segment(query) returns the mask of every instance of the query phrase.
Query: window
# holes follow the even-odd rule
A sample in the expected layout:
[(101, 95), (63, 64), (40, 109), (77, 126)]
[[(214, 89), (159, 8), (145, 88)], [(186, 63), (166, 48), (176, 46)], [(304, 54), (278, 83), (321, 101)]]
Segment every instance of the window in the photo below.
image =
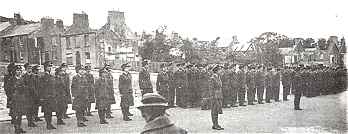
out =
[(111, 52), (111, 47), (108, 47), (108, 52)]
[(67, 49), (71, 49), (70, 38), (71, 37), (66, 37), (66, 47)]
[(24, 38), (25, 37), (21, 36), (19, 38), (19, 43), (22, 48), (24, 45)]
[(76, 38), (77, 38), (79, 37), (74, 37), (73, 40), (73, 42), (75, 46), (75, 48), (79, 48), (80, 46), (79, 41), (78, 43)]
[(89, 46), (88, 42), (89, 40), (89, 36), (88, 35), (84, 35), (84, 46)]
[(73, 65), (73, 54), (71, 53), (67, 53), (66, 56), (67, 57), (66, 61), (68, 65)]
[(85, 52), (86, 58), (86, 59), (90, 59), (90, 52)]

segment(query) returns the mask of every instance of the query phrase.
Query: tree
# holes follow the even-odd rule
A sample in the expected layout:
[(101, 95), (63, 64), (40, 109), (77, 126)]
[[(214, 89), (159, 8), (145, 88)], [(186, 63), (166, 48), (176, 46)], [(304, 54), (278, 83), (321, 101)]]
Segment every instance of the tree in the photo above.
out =
[(274, 32), (266, 32), (264, 33), (263, 33), (258, 37), (255, 38), (250, 41), (251, 45), (253, 45), (254, 48), (253, 48), (256, 53), (256, 56), (262, 61), (258, 61), (261, 62), (263, 64), (275, 66), (282, 64), (282, 62), (280, 52), (279, 50), (280, 42), (284, 40), (288, 40), (288, 37), (284, 35), (279, 34)]
[(326, 50), (328, 48), (328, 44), (325, 38), (320, 38), (317, 43), (318, 46), (320, 50)]

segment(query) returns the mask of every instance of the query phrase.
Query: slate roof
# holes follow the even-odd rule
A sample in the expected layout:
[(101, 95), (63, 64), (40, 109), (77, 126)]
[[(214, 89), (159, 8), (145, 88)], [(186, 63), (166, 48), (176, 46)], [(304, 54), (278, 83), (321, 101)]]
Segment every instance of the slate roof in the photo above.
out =
[(4, 30), (10, 26), (12, 25), (8, 22), (0, 22), (0, 32)]
[(30, 34), (34, 32), (39, 30), (41, 26), (41, 24), (39, 23), (34, 23), (32, 24), (20, 25), (16, 26), (8, 33), (2, 36), (3, 37), (8, 37), (21, 35), (25, 35)]

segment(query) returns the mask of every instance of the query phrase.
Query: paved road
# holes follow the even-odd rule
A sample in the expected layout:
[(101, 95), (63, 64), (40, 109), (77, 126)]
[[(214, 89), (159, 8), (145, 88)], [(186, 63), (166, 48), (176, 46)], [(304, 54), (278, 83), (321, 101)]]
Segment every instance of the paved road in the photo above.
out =
[[(252, 106), (223, 109), (224, 114), (220, 116), (220, 124), (226, 129), (223, 131), (216, 131), (211, 129), (210, 111), (202, 111), (197, 108), (188, 109), (174, 108), (169, 110), (170, 117), (177, 125), (186, 129), (191, 133), (266, 133), (347, 133), (347, 97), (348, 91), (334, 95), (321, 96), (312, 98), (302, 97), (301, 104), (303, 111), (297, 111), (293, 110), (293, 95), (290, 101), (272, 103)], [(100, 125), (96, 112), (93, 117), (89, 117), (90, 121), (87, 122), (88, 127), (84, 128), (77, 128), (75, 118), (73, 118), (66, 120), (67, 125), (63, 126), (58, 126), (58, 129), (49, 131), (45, 129), (45, 122), (40, 122), (37, 124), (41, 127), (33, 128), (27, 128), (27, 121), (23, 121), (23, 128), (29, 133), (112, 133), (139, 133), (145, 123), (138, 110), (133, 108), (131, 112), (135, 114), (132, 121), (126, 122), (121, 120), (121, 113), (119, 110), (115, 110), (113, 114), (116, 118), (109, 120), (109, 125)], [(3, 134), (9, 133), (14, 131), (12, 125), (8, 122), (0, 122), (0, 133)], [(56, 127), (56, 120), (54, 117), (53, 122)]]

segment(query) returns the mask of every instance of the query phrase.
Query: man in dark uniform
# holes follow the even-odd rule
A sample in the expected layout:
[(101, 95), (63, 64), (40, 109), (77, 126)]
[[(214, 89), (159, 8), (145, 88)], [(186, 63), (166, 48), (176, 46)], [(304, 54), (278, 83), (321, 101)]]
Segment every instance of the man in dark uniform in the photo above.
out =
[(158, 74), (157, 76), (156, 87), (157, 92), (168, 100), (169, 95), (167, 94), (169, 94), (169, 90), (170, 84), (169, 75), (167, 71), (166, 65), (164, 63), (160, 65), (161, 70)]
[(35, 107), (34, 104), (35, 97), (38, 97), (35, 95), (35, 91), (37, 87), (36, 82), (32, 73), (32, 66), (29, 65), (29, 63), (25, 63), (27, 64), (24, 64), (24, 69), (25, 67), (26, 72), (23, 76), (25, 86), (25, 90), (27, 90), (25, 95), (27, 99), (26, 101), (30, 108), (26, 115), (27, 117), (28, 123), (28, 127), (34, 127), (38, 126), (34, 123), (34, 111), (35, 110), (31, 109)]
[(253, 101), (255, 100), (255, 71), (253, 66), (251, 64), (248, 68), (250, 69), (246, 71), (246, 79), (247, 91), (247, 95), (248, 105), (254, 105)]
[(119, 90), (121, 97), (121, 101), (120, 105), (122, 112), (124, 122), (125, 121), (130, 121), (133, 120), (128, 117), (134, 115), (129, 112), (129, 107), (134, 105), (134, 101), (132, 83), (132, 77), (130, 73), (128, 72), (130, 65), (126, 64), (121, 65), (122, 73), (119, 78)]
[(218, 74), (220, 70), (220, 66), (216, 65), (214, 66), (212, 70), (213, 73), (209, 80), (209, 90), (210, 94), (211, 110), (211, 116), (213, 124), (212, 129), (220, 130), (224, 130), (225, 129), (221, 127), (218, 122), (218, 116), (219, 114), (223, 114), (222, 109), (222, 102), (223, 98), (222, 87), (222, 82), (219, 75)]
[(7, 99), (7, 102), (6, 107), (9, 108), (9, 116), (11, 116), (11, 124), (14, 124), (15, 120), (15, 116), (12, 114), (12, 110), (11, 108), (14, 90), (13, 89), (13, 83), (12, 78), (14, 75), (14, 71), (15, 63), (11, 63), (7, 66), (7, 70), (8, 72), (4, 77), (4, 88)]
[(199, 79), (198, 81), (199, 85), (201, 102), (201, 108), (202, 110), (206, 110), (210, 109), (209, 96), (209, 78), (210, 78), (209, 74), (205, 65), (202, 65), (200, 68)]
[(279, 101), (280, 85), (280, 72), (279, 74), (280, 69), (278, 68), (273, 68), (271, 80), (273, 95), (273, 100), (274, 98), (275, 102), (279, 102), (280, 100)]
[(221, 76), (222, 85), (223, 97), (223, 108), (229, 108), (231, 103), (232, 103), (231, 100), (231, 73), (229, 69), (229, 64), (226, 63), (224, 66), (224, 68), (220, 73), (222, 74), (218, 74)]
[(149, 64), (147, 60), (144, 60), (142, 63), (142, 67), (139, 73), (139, 85), (142, 95), (144, 95), (146, 93), (151, 93), (153, 92), (153, 88), (150, 77), (150, 74), (148, 70), (149, 66)]
[(106, 116), (106, 118), (110, 119), (111, 118), (115, 118), (110, 114), (112, 114), (111, 110), (111, 106), (112, 104), (116, 104), (116, 102), (114, 94), (114, 84), (113, 84), (114, 82), (111, 70), (111, 66), (107, 64), (105, 64), (104, 69), (108, 72), (107, 75), (108, 76), (107, 79), (108, 84), (106, 85), (108, 85), (108, 89), (109, 93), (108, 92), (109, 97), (107, 98), (109, 98), (108, 103), (109, 103), (107, 107)]
[(281, 79), (283, 87), (283, 101), (287, 101), (288, 100), (287, 97), (290, 93), (291, 82), (290, 77), (291, 73), (290, 75), (290, 71), (288, 67), (285, 67), (281, 72)]
[(258, 68), (255, 73), (255, 84), (257, 95), (257, 99), (259, 104), (263, 104), (263, 99), (265, 80), (265, 76), (263, 66), (259, 65)]
[(51, 71), (52, 71), (52, 62), (48, 61), (47, 60), (44, 64), (44, 73), (42, 77), (40, 77), (40, 90), (39, 90), (41, 105), (42, 103), (42, 110), (44, 113), (45, 120), (47, 125), (46, 128), (50, 130), (51, 129), (57, 129), (51, 124), (52, 120), (52, 112), (56, 112), (56, 97), (57, 93), (54, 86), (55, 86), (55, 80), (54, 76)]
[(86, 115), (89, 116), (94, 116), (91, 113), (92, 105), (90, 104), (95, 103), (95, 92), (94, 85), (95, 81), (93, 76), (90, 71), (91, 71), (91, 67), (92, 66), (88, 65), (86, 67), (85, 65), (86, 74), (85, 74), (87, 81), (88, 97), (87, 105), (86, 108), (87, 108), (86, 111)]
[(87, 86), (88, 88), (87, 80), (85, 77), (85, 71), (83, 66), (81, 65), (77, 65), (75, 68), (77, 75), (73, 77), (71, 88), (73, 99), (72, 109), (76, 111), (77, 126), (79, 127), (83, 127), (88, 126), (83, 123), (83, 122), (88, 120), (84, 117), (84, 111), (85, 111), (88, 99), (88, 91)]
[[(23, 68), (19, 65), (16, 65), (14, 68), (14, 74), (12, 78), (11, 77), (12, 84), (12, 88), (11, 90), (13, 91), (12, 98), (13, 96), (11, 105), (12, 115), (14, 115), (15, 119), (14, 123), (15, 133), (18, 134), (23, 133), (27, 133), (21, 127), (22, 117), (23, 115), (27, 115), (28, 117), (28, 112), (30, 111), (32, 104), (29, 103), (33, 102), (29, 100), (31, 99), (29, 96), (29, 91), (26, 87), (26, 85), (24, 79), (22, 75), (23, 74), (22, 69)], [(31, 118), (30, 115), (29, 118)]]
[(294, 102), (294, 109), (297, 110), (303, 110), (300, 107), (300, 100), (302, 95), (303, 83), (304, 85), (303, 78), (303, 73), (304, 73), (300, 66), (295, 69), (294, 82), (294, 97), (295, 95)]
[(177, 64), (178, 68), (178, 69), (174, 74), (174, 79), (176, 87), (176, 102), (177, 106), (184, 108), (186, 108), (186, 100), (185, 95), (187, 87), (187, 76), (186, 72), (183, 67), (184, 65), (182, 62), (181, 64)]
[(59, 67), (55, 70), (55, 90), (57, 94), (56, 95), (56, 107), (57, 125), (65, 125), (64, 120), (63, 122), (63, 117), (66, 111), (68, 103), (70, 96), (69, 96), (70, 94), (66, 92), (66, 89), (71, 85), (67, 85), (65, 72)]
[(270, 67), (268, 67), (266, 72), (265, 75), (265, 82), (266, 96), (266, 100), (265, 98), (266, 103), (271, 103), (271, 101), (270, 101), (272, 97), (273, 92), (271, 78), (272, 80), (272, 71), (271, 73), (272, 68)]
[(68, 72), (67, 74), (68, 65), (66, 63), (62, 63), (60, 67), (59, 67), (61, 70), (65, 80), (65, 85), (68, 85), (65, 90), (65, 91), (67, 94), (67, 102), (66, 109), (65, 109), (63, 118), (66, 119), (66, 118), (70, 118), (67, 114), (67, 112), (68, 104), (72, 104), (71, 94), (70, 83), (70, 78)]
[(233, 107), (237, 107), (238, 92), (240, 81), (238, 81), (238, 76), (236, 72), (236, 67), (238, 67), (234, 64), (230, 66), (231, 70), (230, 68), (230, 79), (231, 97), (230, 95), (231, 99), (231, 106)]
[(34, 104), (32, 108), (32, 112), (34, 121), (42, 121), (38, 116), (39, 108), (40, 104), (39, 89), (40, 81), (40, 77), (39, 73), (40, 67), (39, 65), (34, 65), (36, 66), (33, 66), (32, 70), (33, 74), (32, 72), (33, 77), (32, 78), (34, 82), (34, 98), (33, 96), (34, 100)]
[(243, 68), (245, 67), (243, 65), (239, 65), (239, 69), (236, 73), (237, 75), (237, 79), (239, 82), (237, 86), (238, 88), (238, 97), (239, 105), (242, 106), (247, 106), (243, 103), (245, 103), (245, 95), (246, 91), (245, 86), (246, 81), (245, 80), (245, 73)]
[(175, 90), (174, 72), (173, 65), (174, 64), (170, 63), (168, 65), (168, 69), (169, 85), (168, 99), (168, 103), (169, 107), (174, 107), (175, 95), (176, 91)]
[(100, 121), (100, 124), (108, 124), (108, 123), (105, 118), (106, 116), (107, 109), (109, 104), (109, 98), (110, 100), (108, 85), (108, 72), (103, 68), (99, 70), (99, 78), (96, 82), (95, 87), (96, 87), (95, 89), (96, 107), (97, 110), (98, 108), (98, 113)]

